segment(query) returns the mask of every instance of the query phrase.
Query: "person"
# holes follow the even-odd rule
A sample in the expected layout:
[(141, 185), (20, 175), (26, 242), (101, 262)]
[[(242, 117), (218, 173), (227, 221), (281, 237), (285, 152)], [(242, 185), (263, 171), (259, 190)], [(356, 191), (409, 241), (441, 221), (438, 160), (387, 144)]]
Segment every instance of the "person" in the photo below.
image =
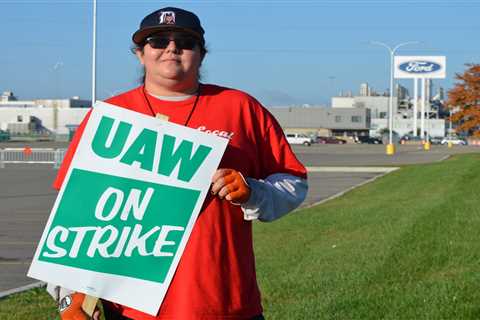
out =
[[(142, 21), (138, 30), (133, 34), (134, 52), (144, 68), (144, 83), (135, 89), (106, 100), (108, 103), (148, 115), (166, 118), (170, 121), (229, 139), (229, 143), (219, 166), (212, 179), (211, 191), (206, 198), (166, 295), (157, 315), (152, 316), (122, 305), (107, 301), (102, 301), (106, 319), (263, 319), (260, 293), (257, 283), (252, 238), (252, 220), (273, 221), (296, 208), (304, 199), (308, 190), (306, 169), (293, 153), (278, 122), (259, 102), (249, 95), (238, 90), (200, 82), (200, 69), (207, 52), (203, 29), (199, 19), (194, 13), (178, 8), (166, 7), (147, 15)], [(54, 188), (60, 188), (88, 119), (88, 115), (80, 125), (65, 157), (54, 184)]]

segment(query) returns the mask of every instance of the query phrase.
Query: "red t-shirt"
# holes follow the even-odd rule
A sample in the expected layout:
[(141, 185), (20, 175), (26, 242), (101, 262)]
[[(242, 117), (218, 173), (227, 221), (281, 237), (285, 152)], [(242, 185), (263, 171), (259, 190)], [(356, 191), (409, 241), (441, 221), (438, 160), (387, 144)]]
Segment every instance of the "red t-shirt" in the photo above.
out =
[[(262, 313), (259, 290), (257, 286), (252, 238), (252, 223), (243, 219), (243, 213), (240, 207), (208, 194), (191, 234), (170, 286), (157, 316), (153, 317), (137, 310), (115, 304), (109, 305), (125, 316), (134, 319), (247, 319)], [(306, 178), (306, 169), (296, 158), (284, 136), (282, 129), (272, 115), (253, 98), (240, 91), (212, 85), (201, 85), (200, 96), (188, 122), (189, 127), (231, 139), (220, 164), (220, 168), (232, 168), (239, 171), (246, 177), (261, 179), (275, 173), (287, 173)], [(169, 121), (184, 125), (192, 110), (196, 96), (183, 101), (163, 101), (149, 95), (148, 100), (155, 113), (160, 113), (169, 117)], [(107, 100), (106, 102), (145, 114), (153, 115), (142, 86)], [(80, 125), (67, 153), (54, 183), (54, 187), (59, 189), (63, 181), (89, 115)]]

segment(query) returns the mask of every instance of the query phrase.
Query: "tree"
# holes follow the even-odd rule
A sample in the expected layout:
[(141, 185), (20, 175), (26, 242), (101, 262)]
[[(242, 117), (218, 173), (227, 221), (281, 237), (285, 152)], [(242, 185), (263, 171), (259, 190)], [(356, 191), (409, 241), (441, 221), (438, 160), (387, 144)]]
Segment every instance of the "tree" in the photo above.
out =
[(467, 70), (462, 74), (457, 73), (455, 77), (458, 81), (455, 85), (448, 93), (448, 105), (454, 112), (451, 117), (451, 121), (457, 124), (456, 131), (457, 133), (462, 132), (476, 137), (480, 137), (480, 64), (472, 64), (466, 64)]

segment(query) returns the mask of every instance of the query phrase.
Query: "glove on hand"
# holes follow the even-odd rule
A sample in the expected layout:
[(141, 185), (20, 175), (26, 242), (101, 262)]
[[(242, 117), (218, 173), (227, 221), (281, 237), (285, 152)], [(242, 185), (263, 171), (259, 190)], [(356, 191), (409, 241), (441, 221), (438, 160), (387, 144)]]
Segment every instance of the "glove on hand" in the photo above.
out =
[(76, 292), (66, 296), (60, 301), (59, 306), (60, 315), (62, 320), (87, 320), (91, 318), (83, 311), (82, 306), (85, 296), (83, 293)]
[(241, 204), (247, 202), (250, 197), (251, 190), (241, 173), (235, 170), (231, 169), (218, 169), (215, 173), (212, 179), (212, 184), (211, 191), (213, 195), (218, 195), (220, 199), (224, 198), (227, 200), (237, 204)]

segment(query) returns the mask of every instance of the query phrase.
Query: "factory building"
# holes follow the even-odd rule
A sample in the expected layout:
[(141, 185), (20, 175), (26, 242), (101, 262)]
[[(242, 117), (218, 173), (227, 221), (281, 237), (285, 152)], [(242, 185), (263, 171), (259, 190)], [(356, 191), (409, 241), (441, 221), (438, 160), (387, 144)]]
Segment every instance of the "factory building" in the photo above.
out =
[(268, 109), (274, 116), (283, 128), (285, 132), (298, 133), (305, 133), (320, 136), (333, 136), (352, 137), (356, 135), (368, 135), (370, 127), (370, 113), (368, 109), (362, 108), (345, 108), (337, 109), (322, 107), (272, 107)]

